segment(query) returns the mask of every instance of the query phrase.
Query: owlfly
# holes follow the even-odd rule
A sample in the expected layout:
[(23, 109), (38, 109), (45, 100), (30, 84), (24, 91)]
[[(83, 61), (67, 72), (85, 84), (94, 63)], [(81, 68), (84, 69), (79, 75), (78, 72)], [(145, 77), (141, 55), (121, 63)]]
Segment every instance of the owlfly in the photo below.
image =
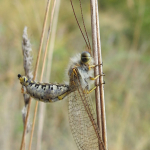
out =
[(94, 65), (94, 61), (89, 52), (84, 52), (80, 55), (78, 55), (72, 58), (70, 62), (69, 69), (68, 67), (69, 84), (60, 84), (44, 83), (40, 83), (33, 81), (29, 79), (25, 76), (18, 74), (18, 80), (19, 78), (21, 84), (26, 87), (26, 93), (30, 95), (32, 97), (38, 100), (45, 102), (57, 102), (55, 101), (63, 100), (65, 97), (69, 97), (69, 120), (71, 128), (72, 133), (78, 148), (78, 149), (83, 150), (98, 150), (100, 145), (100, 150), (105, 150), (105, 147), (103, 142), (101, 136), (96, 120), (96, 115), (95, 110), (93, 107), (92, 100), (90, 96), (91, 92), (96, 89), (96, 86), (92, 88), (90, 88), (91, 83), (99, 77), (99, 75), (95, 77), (93, 77), (93, 68), (99, 65)]

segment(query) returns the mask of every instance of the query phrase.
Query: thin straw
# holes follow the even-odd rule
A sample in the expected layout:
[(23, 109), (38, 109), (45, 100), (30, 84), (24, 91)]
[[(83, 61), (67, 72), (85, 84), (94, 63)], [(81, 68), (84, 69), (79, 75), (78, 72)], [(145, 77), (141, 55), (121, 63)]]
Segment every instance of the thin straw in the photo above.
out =
[[(49, 12), (50, 0), (48, 0), (47, 3), (47, 5), (45, 15), (43, 26), (43, 27), (40, 43), (39, 50), (38, 54), (37, 59), (35, 70), (33, 80), (35, 80), (37, 71), (38, 71), (39, 61), (41, 53), (42, 43), (43, 45), (43, 39), (45, 31), (46, 24), (47, 20), (48, 12)], [(22, 138), (20, 149), (21, 150), (23, 149), (24, 142), (25, 138), (25, 136), (27, 125), (29, 115), (31, 104), (31, 98), (30, 96), (28, 107), (27, 114), (25, 122), (24, 129), (23, 133)]]
[[(101, 121), (102, 125), (101, 123), (102, 127), (102, 136), (104, 144), (107, 150), (108, 148), (107, 141), (107, 137), (106, 122), (105, 106), (104, 92), (104, 88), (103, 84), (104, 86), (103, 82), (104, 84), (103, 77), (103, 69), (102, 67), (104, 66), (100, 65), (99, 66), (99, 73), (101, 76), (99, 78), (100, 87), (99, 85), (100, 96), (101, 110), (101, 119), (102, 123)], [(95, 0), (96, 10), (96, 23), (97, 37), (97, 41), (98, 57), (98, 64), (102, 64), (102, 58), (101, 49), (100, 34), (99, 19), (98, 8), (98, 4), (97, 0)]]
[[(47, 52), (49, 41), (51, 30), (52, 23), (53, 19), (54, 13), (55, 8), (56, 0), (54, 0), (53, 6), (52, 9), (51, 16), (50, 25), (49, 26), (47, 39), (45, 51), (43, 61), (42, 70), (40, 79), (40, 83), (42, 80), (44, 71), (46, 58), (47, 54)], [(35, 124), (36, 117), (38, 105), (38, 101), (36, 101), (35, 109), (34, 114), (32, 128), (31, 133), (29, 146), (29, 150), (31, 149), (31, 147), (33, 135)]]

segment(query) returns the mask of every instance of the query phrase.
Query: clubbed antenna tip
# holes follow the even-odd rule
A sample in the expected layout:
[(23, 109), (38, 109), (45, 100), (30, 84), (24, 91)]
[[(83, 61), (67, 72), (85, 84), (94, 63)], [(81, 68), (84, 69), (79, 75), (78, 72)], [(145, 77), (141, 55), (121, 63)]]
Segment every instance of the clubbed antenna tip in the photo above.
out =
[(18, 78), (22, 77), (20, 76), (22, 75), (18, 74)]

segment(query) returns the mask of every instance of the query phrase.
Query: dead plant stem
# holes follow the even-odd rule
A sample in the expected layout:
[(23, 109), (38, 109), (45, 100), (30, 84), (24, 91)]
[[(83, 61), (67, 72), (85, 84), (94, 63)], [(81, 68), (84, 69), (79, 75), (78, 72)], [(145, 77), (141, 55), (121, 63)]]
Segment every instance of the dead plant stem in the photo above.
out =
[[(46, 24), (47, 20), (48, 12), (49, 12), (50, 0), (48, 0), (47, 3), (47, 5), (45, 15), (43, 27), (41, 38), (40, 43), (39, 50), (36, 63), (34, 74), (33, 80), (35, 80), (38, 69), (40, 56), (41, 54), (41, 50), (43, 42), (43, 39), (45, 31)], [(23, 148), (25, 137), (26, 130), (27, 126), (28, 119), (31, 106), (31, 98), (30, 96), (28, 107), (27, 114), (25, 122), (24, 131), (23, 132), (22, 139), (21, 143), (20, 150), (24, 149)]]
[[(104, 91), (104, 86), (103, 82), (104, 84), (103, 77), (103, 69), (102, 67), (104, 66), (100, 65), (99, 66), (99, 73), (101, 76), (99, 78), (100, 87), (99, 85), (100, 97), (100, 102), (101, 118), (102, 132), (102, 136), (104, 144), (106, 148), (107, 149), (108, 149), (107, 142), (107, 137), (106, 122), (105, 106)], [(98, 58), (98, 64), (102, 64), (102, 60), (101, 47), (100, 34), (99, 19), (98, 6), (98, 2), (99, 1), (95, 0), (96, 10), (96, 23), (97, 39), (97, 46), (98, 56), (97, 54)]]
[[(99, 21), (98, 10), (98, 4), (97, 0), (91, 0), (91, 20), (92, 36), (92, 40), (93, 54), (95, 62), (95, 64), (102, 64), (101, 48), (100, 37)], [(104, 144), (107, 150), (107, 145), (106, 126), (105, 108), (104, 97), (103, 77), (104, 76), (99, 76), (101, 77), (96, 81), (96, 85), (100, 85), (99, 88), (96, 88), (95, 93), (96, 103), (97, 121), (98, 126), (100, 130), (100, 133), (102, 137)], [(104, 74), (103, 73), (102, 70), (102, 65), (99, 65), (101, 66), (95, 68), (94, 72), (95, 76)], [(99, 145), (99, 150), (100, 150), (100, 146)]]
[[(54, 13), (55, 8), (56, 0), (54, 0), (51, 14), (51, 18), (48, 31), (48, 35), (47, 38), (45, 51), (43, 60), (42, 71), (41, 73), (40, 82), (42, 81), (44, 72), (45, 64), (47, 54), (48, 44), (49, 46), (49, 41), (51, 30), (52, 23), (53, 19)], [(35, 124), (36, 117), (38, 105), (38, 101), (36, 101), (36, 103), (34, 113), (33, 121), (31, 133), (30, 141), (29, 146), (29, 150), (31, 150), (31, 147), (33, 135)]]

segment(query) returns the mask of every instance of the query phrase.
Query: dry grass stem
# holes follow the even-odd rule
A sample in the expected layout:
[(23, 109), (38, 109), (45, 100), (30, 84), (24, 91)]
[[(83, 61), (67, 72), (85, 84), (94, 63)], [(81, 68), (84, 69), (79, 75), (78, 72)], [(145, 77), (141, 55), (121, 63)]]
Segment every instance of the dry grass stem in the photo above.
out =
[(50, 79), (51, 69), (52, 59), (54, 47), (55, 39), (57, 24), (59, 11), (60, 5), (60, 0), (57, 0), (56, 8), (55, 11), (53, 24), (52, 28), (51, 33), (50, 45), (48, 55), (48, 60), (46, 72), (46, 81), (49, 81)]
[[(103, 78), (103, 69), (102, 67), (104, 66), (100, 65), (99, 66), (99, 73), (101, 76), (99, 78), (100, 87), (99, 85), (100, 97), (100, 103), (102, 103), (98, 106), (100, 106), (99, 108), (101, 112), (101, 116), (102, 134), (103, 141), (106, 148), (107, 150), (108, 148), (107, 141), (107, 137), (106, 122), (105, 106), (104, 92), (104, 88), (103, 83), (104, 83)], [(97, 54), (98, 58), (98, 64), (102, 64), (102, 60), (101, 47), (100, 32), (99, 21), (98, 6), (97, 0), (95, 1), (96, 11), (96, 23), (97, 39), (97, 46), (98, 56)]]
[[(22, 39), (23, 37), (22, 44), (22, 48), (23, 58), (23, 62), (25, 74), (28, 78), (32, 79), (33, 77), (32, 67), (32, 63), (33, 57), (31, 56), (32, 50), (30, 40), (28, 38), (27, 31), (27, 27), (24, 28)], [(29, 102), (29, 96), (28, 94), (24, 94), (25, 107)], [(24, 91), (26, 91), (25, 87), (23, 87)]]
[[(31, 55), (32, 50), (31, 46), (30, 41), (28, 38), (27, 31), (27, 27), (25, 27), (23, 32), (22, 41), (22, 48), (23, 58), (23, 62), (25, 74), (28, 78), (32, 79), (33, 78), (32, 69), (32, 59), (33, 59)], [(22, 117), (24, 126), (25, 128), (25, 123), (27, 112), (27, 107), (29, 102), (30, 96), (27, 94), (23, 94), (24, 100), (25, 105), (22, 110)], [(28, 133), (30, 129), (31, 123), (30, 125), (29, 119), (27, 122), (26, 133)], [(22, 87), (25, 92), (26, 90), (26, 88), (24, 87)], [(25, 146), (25, 141), (24, 143), (24, 148)]]
[[(45, 64), (47, 53), (47, 52), (49, 41), (51, 30), (52, 23), (53, 19), (54, 13), (55, 8), (56, 0), (54, 0), (54, 1), (51, 13), (51, 18), (49, 27), (48, 31), (48, 35), (47, 38), (45, 51), (43, 61), (42, 70), (40, 79), (40, 83), (42, 81), (44, 72)], [(36, 101), (36, 103), (34, 113), (33, 121), (31, 133), (29, 146), (29, 150), (31, 149), (32, 139), (34, 130), (36, 117), (38, 105), (38, 101)]]
[[(50, 0), (48, 0), (47, 3), (47, 5), (45, 15), (43, 27), (41, 38), (40, 43), (39, 50), (37, 58), (37, 60), (35, 68), (33, 80), (35, 80), (37, 71), (38, 69), (40, 56), (41, 54), (41, 50), (43, 42), (43, 39), (45, 31), (46, 24), (47, 20), (48, 12), (49, 12)], [(23, 133), (22, 138), (20, 149), (21, 150), (23, 149), (23, 147), (24, 143), (23, 145), (25, 138), (25, 133), (27, 126), (27, 122), (29, 115), (29, 113), (31, 105), (31, 99), (30, 97), (28, 107), (27, 114), (25, 122), (25, 124)], [(29, 146), (30, 148), (31, 150), (31, 141)]]
[(49, 43), (49, 41), (51, 30), (53, 19), (55, 7), (56, 3), (56, 0), (54, 0), (52, 9), (51, 14), (50, 24), (49, 25), (47, 38), (45, 51), (43, 61), (42, 71), (40, 79), (40, 83), (42, 81), (43, 77), (44, 70), (45, 66), (46, 57), (47, 55), (47, 51)]
[[(22, 39), (23, 37), (22, 42), (22, 48), (23, 58), (23, 62), (25, 74), (28, 78), (32, 79), (33, 78), (32, 67), (32, 61), (33, 59), (31, 55), (32, 50), (30, 40), (28, 38), (27, 31), (27, 27), (24, 28)], [(22, 113), (24, 125), (25, 125), (25, 121), (27, 110), (27, 104), (28, 106), (30, 96), (27, 94), (23, 94), (24, 98), (25, 105), (22, 110)], [(29, 123), (28, 121), (27, 131), (29, 131)], [(21, 87), (25, 90), (23, 91), (26, 91), (25, 87)]]
[[(91, 20), (92, 34), (92, 38), (93, 54), (95, 62), (95, 64), (101, 64), (102, 62), (101, 49), (100, 38), (100, 34), (98, 14), (98, 5), (96, 1), (97, 0), (91, 0)], [(96, 102), (97, 120), (98, 125), (101, 133), (104, 144), (107, 150), (107, 143), (106, 145), (107, 140), (106, 135), (106, 125), (105, 114), (104, 97), (103, 76), (100, 76), (99, 80), (96, 81), (96, 85), (100, 85), (98, 89), (97, 87), (95, 91)], [(95, 68), (94, 72), (95, 74), (95, 76), (104, 74), (103, 73), (102, 70), (102, 65), (100, 65), (100, 67)], [(100, 145), (99, 144), (99, 149), (101, 149)]]
[(51, 0), (47, 0), (47, 3), (45, 15), (43, 26), (41, 38), (40, 43), (38, 54), (35, 68), (34, 76), (34, 80), (35, 80), (37, 71), (38, 71), (39, 62), (42, 48), (43, 42), (45, 31), (47, 20), (48, 15), (49, 11), (50, 4)]
[(36, 150), (41, 150), (42, 135), (44, 122), (45, 112), (46, 104), (45, 103), (41, 103), (39, 106), (39, 111), (38, 115), (39, 113), (38, 118), (38, 122), (37, 137), (37, 143)]
[[(97, 49), (97, 39), (96, 24), (96, 14), (95, 9), (96, 11), (95, 6), (95, 0), (91, 0), (91, 21), (92, 37), (92, 41), (93, 55), (95, 63), (96, 64), (98, 64)], [(100, 96), (99, 88), (96, 88), (95, 91), (96, 106), (97, 122), (98, 126), (100, 130), (101, 139), (102, 141), (102, 134), (101, 130), (102, 132), (101, 121), (101, 111)], [(94, 70), (94, 76), (96, 76), (100, 73), (98, 73), (98, 68), (97, 66)], [(95, 84), (97, 85), (99, 84), (99, 80), (96, 80)], [(99, 145), (99, 150), (103, 149), (102, 148), (100, 144)]]
[(22, 47), (23, 57), (23, 61), (25, 73), (26, 76), (31, 79), (33, 78), (32, 67), (32, 61), (33, 59), (31, 55), (32, 50), (30, 40), (28, 38), (27, 31), (27, 27), (24, 28), (23, 36)]
[[(60, 0), (57, 0), (56, 2), (56, 6), (54, 15), (54, 19), (51, 31), (51, 38), (49, 44), (50, 42), (49, 46), (50, 46), (48, 54), (48, 58), (46, 59), (48, 59), (47, 63), (46, 76), (45, 81), (43, 78), (44, 82), (45, 82), (50, 80), (50, 76), (51, 68), (52, 61), (53, 51), (54, 47), (55, 39), (57, 24), (58, 17), (60, 4)], [(45, 112), (46, 105), (43, 103), (42, 102), (39, 106), (39, 112), (38, 123), (37, 138), (37, 150), (40, 150), (41, 148), (42, 135), (43, 129), (44, 120)]]
[[(93, 0), (91, 0), (91, 20), (92, 36), (92, 41), (93, 55), (95, 64), (98, 64), (97, 51), (97, 38), (96, 27), (95, 24), (96, 26), (96, 21), (95, 17), (96, 19), (95, 13), (96, 15), (95, 8), (95, 1)], [(96, 88), (95, 92), (96, 100), (96, 104), (97, 102), (96, 106), (100, 107), (100, 103), (99, 90), (100, 89)], [(97, 115), (98, 125), (101, 131), (101, 125), (100, 121), (101, 123), (100, 119), (101, 121), (100, 115), (101, 115), (99, 109), (96, 110), (99, 111), (98, 113), (97, 111)], [(98, 73), (98, 68), (96, 67), (94, 71), (94, 75), (96, 76), (100, 73)], [(99, 83), (99, 79), (98, 81), (97, 79), (95, 84), (98, 85)]]

